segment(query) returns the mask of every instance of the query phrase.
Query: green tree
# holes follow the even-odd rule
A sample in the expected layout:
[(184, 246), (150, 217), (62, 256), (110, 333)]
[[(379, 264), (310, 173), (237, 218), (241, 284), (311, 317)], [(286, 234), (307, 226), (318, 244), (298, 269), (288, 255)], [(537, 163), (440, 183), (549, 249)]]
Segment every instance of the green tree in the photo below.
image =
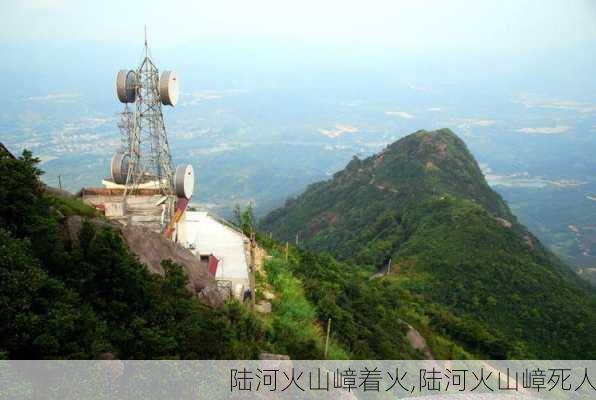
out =
[(93, 357), (95, 353), (105, 349), (106, 344), (103, 339), (104, 327), (89, 307), (81, 303), (80, 299), (76, 293), (68, 289), (59, 281), (48, 276), (37, 259), (32, 256), (28, 240), (14, 238), (8, 231), (0, 229), (0, 349), (9, 358), (60, 358), (64, 357), (85, 358)]
[[(167, 260), (163, 262), (165, 275), (151, 274), (126, 247), (119, 233), (100, 220), (83, 220), (77, 236), (65, 243), (61, 216), (51, 208), (65, 203), (44, 192), (39, 179), (41, 172), (36, 166), (38, 161), (26, 150), (21, 158), (14, 159), (6, 154), (0, 154), (0, 242), (0, 356), (12, 358), (95, 358), (99, 353), (109, 352), (120, 358), (255, 358), (264, 341), (264, 330), (260, 323), (240, 306), (232, 303), (220, 309), (208, 307), (186, 289), (188, 282), (182, 267)], [(76, 199), (68, 199), (70, 214), (80, 209), (88, 216), (87, 208)], [(71, 221), (76, 227), (76, 216)]]
[(0, 225), (19, 236), (23, 236), (31, 232), (27, 230), (39, 214), (45, 214), (42, 199), (42, 187), (39, 178), (43, 173), (36, 167), (40, 160), (33, 157), (30, 151), (24, 150), (20, 158), (15, 159), (6, 153), (0, 152)]
[(244, 210), (237, 204), (234, 208), (234, 218), (237, 225), (246, 235), (250, 236), (255, 231), (256, 225), (256, 220), (255, 218), (252, 204), (248, 204)]

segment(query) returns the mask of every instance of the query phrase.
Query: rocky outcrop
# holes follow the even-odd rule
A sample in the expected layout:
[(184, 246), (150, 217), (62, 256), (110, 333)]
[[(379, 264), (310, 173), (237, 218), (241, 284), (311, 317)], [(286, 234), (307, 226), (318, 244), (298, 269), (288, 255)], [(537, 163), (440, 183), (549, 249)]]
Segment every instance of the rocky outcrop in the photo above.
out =
[(428, 346), (426, 341), (419, 331), (415, 329), (412, 325), (402, 320), (398, 320), (403, 324), (407, 325), (408, 329), (406, 336), (411, 346), (416, 350), (423, 354), (425, 359), (430, 360), (434, 359), (434, 358), (430, 349)]
[[(131, 252), (135, 254), (141, 263), (145, 265), (151, 272), (164, 275), (164, 271), (161, 265), (162, 260), (169, 259), (182, 266), (188, 279), (188, 289), (205, 303), (214, 306), (219, 306), (223, 304), (224, 300), (217, 287), (214, 279), (208, 272), (207, 268), (201, 264), (200, 260), (187, 249), (161, 235), (143, 227), (135, 226), (123, 226), (115, 222), (110, 222), (97, 218), (88, 220), (98, 228), (109, 227), (118, 231)], [(76, 215), (67, 217), (63, 222), (63, 233), (67, 244), (72, 246), (78, 243), (78, 238), (84, 218)]]
[(270, 302), (261, 300), (256, 304), (254, 308), (256, 312), (258, 312), (262, 314), (267, 314), (271, 313), (272, 309), (272, 306)]
[(262, 352), (262, 353), (259, 354), (259, 360), (290, 360), (290, 357), (287, 355)]
[(191, 251), (178, 244), (173, 242), (162, 235), (143, 227), (129, 225), (121, 229), (122, 235), (130, 250), (138, 256), (140, 262), (146, 265), (151, 272), (162, 274), (164, 273), (161, 263), (163, 259), (169, 259), (178, 264), (182, 265), (188, 278), (189, 289), (207, 303), (213, 305), (222, 305), (223, 299), (217, 290), (215, 280), (209, 275), (208, 271), (196, 256), (191, 253)]
[(512, 229), (512, 223), (509, 221), (505, 219), (499, 217), (495, 217), (495, 220), (501, 225), (506, 228)]
[(121, 228), (118, 224), (97, 218), (87, 219), (81, 216), (77, 215), (71, 215), (62, 219), (62, 232), (65, 242), (68, 246), (76, 246), (79, 241), (79, 235), (83, 222), (86, 220), (90, 222), (98, 229), (106, 227), (119, 230)]

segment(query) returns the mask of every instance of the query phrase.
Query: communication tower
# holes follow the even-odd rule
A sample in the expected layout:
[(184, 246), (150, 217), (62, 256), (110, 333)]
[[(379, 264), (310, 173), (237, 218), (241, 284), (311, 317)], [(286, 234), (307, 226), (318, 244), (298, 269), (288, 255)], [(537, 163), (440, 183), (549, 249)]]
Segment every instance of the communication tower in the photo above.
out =
[[(164, 71), (160, 74), (159, 70), (151, 59), (145, 31), (144, 49), (141, 63), (137, 69), (121, 70), (116, 75), (116, 95), (120, 102), (124, 103), (124, 110), (120, 115), (119, 127), (122, 141), (120, 150), (111, 159), (111, 176), (114, 183), (124, 187), (123, 199), (125, 203), (127, 196), (137, 193), (141, 189), (152, 189), (173, 200), (177, 197), (189, 199), (192, 195), (194, 182), (194, 172), (191, 165), (180, 166), (174, 171), (163, 115), (163, 106), (176, 106), (179, 96), (179, 88), (178, 77), (174, 71)], [(164, 217), (167, 224), (172, 217), (172, 212), (168, 212)]]

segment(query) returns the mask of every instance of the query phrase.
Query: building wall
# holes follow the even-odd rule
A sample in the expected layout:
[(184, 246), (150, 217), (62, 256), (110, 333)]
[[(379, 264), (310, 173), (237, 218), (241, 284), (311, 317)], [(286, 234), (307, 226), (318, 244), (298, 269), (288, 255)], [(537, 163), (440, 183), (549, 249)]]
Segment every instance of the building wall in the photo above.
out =
[(213, 255), (219, 260), (216, 275), (216, 280), (231, 281), (234, 296), (242, 300), (243, 292), (250, 287), (249, 280), (249, 256), (246, 252), (248, 240), (242, 233), (232, 228), (205, 212), (187, 211), (179, 223), (177, 236), (178, 242), (190, 248), (192, 252), (198, 256), (203, 255)]

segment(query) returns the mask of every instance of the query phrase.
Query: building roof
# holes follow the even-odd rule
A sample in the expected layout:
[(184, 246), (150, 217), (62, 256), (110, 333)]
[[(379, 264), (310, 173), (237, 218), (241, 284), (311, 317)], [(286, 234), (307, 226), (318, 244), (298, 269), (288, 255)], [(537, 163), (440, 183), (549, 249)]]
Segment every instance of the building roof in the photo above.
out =
[(195, 245), (195, 251), (200, 254), (213, 254), (219, 261), (216, 277), (218, 279), (239, 280), (237, 279), (248, 280), (248, 267), (247, 256), (244, 244), (246, 238), (242, 233), (228, 226), (206, 212), (187, 211), (184, 220), (187, 241)]

